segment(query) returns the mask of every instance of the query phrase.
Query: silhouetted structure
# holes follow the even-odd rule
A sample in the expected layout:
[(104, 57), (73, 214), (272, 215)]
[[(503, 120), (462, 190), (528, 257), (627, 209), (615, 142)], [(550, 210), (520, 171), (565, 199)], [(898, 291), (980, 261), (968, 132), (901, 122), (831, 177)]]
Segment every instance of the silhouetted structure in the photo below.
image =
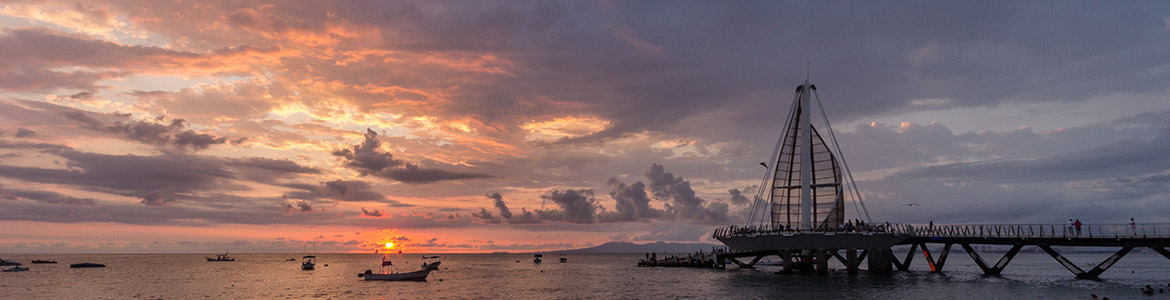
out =
[[(796, 89), (796, 95), (782, 136), (771, 157), (759, 191), (755, 197), (747, 225), (722, 227), (715, 230), (713, 236), (729, 248), (716, 253), (715, 266), (723, 266), (727, 262), (749, 269), (766, 256), (778, 256), (782, 262), (782, 272), (827, 272), (829, 259), (837, 258), (851, 274), (858, 272), (862, 263), (868, 261), (868, 272), (883, 273), (908, 269), (916, 252), (921, 250), (932, 272), (941, 272), (953, 245), (961, 245), (986, 275), (999, 275), (1024, 246), (1039, 247), (1080, 278), (1094, 279), (1135, 248), (1147, 246), (1170, 259), (1170, 252), (1165, 249), (1170, 243), (1170, 224), (1122, 224), (1077, 226), (1075, 232), (1061, 224), (1019, 225), (939, 225), (932, 222), (927, 225), (873, 223), (856, 188), (823, 109), (821, 115), (828, 134), (828, 140), (813, 126), (812, 101), (816, 94), (816, 87), (807, 81)], [(1086, 272), (1054, 250), (1053, 246), (1104, 246), (1121, 247), (1119, 251)], [(988, 265), (971, 245), (1008, 245), (1011, 249), (994, 265)], [(846, 198), (851, 198), (855, 209), (864, 219), (846, 219), (844, 214)], [(894, 245), (910, 245), (910, 252), (900, 261), (891, 250)], [(943, 244), (941, 251), (936, 258), (927, 248), (927, 244)], [(752, 258), (748, 263), (738, 258)]]

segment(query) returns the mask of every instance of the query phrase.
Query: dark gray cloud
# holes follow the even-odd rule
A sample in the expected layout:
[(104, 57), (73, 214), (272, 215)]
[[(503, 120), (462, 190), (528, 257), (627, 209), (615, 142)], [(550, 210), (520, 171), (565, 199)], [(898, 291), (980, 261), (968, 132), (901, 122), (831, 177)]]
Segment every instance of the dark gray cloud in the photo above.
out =
[(1160, 134), (1148, 140), (1132, 138), (1086, 150), (1036, 159), (1016, 159), (990, 160), (936, 165), (899, 172), (901, 176), (917, 178), (936, 178), (954, 182), (977, 181), (995, 182), (1038, 181), (1069, 181), (1146, 174), (1170, 170), (1170, 156), (1166, 156), (1166, 149), (1170, 149), (1170, 130), (1163, 130)]
[(646, 178), (650, 181), (649, 187), (653, 196), (659, 199), (667, 200), (666, 211), (677, 218), (690, 221), (720, 223), (727, 223), (730, 219), (728, 215), (729, 209), (728, 204), (721, 202), (712, 202), (708, 203), (703, 199), (697, 196), (691, 187), (690, 182), (669, 172), (665, 172), (664, 167), (655, 163), (650, 168), (645, 174)]
[[(240, 69), (226, 70), (215, 70), (214, 66), (222, 64), (224, 60), (212, 58), (254, 51), (265, 51), (251, 47), (232, 47), (224, 44), (223, 49), (205, 54), (178, 51), (150, 46), (129, 46), (98, 39), (92, 36), (66, 33), (46, 27), (0, 28), (0, 53), (6, 53), (0, 60), (0, 88), (15, 91), (53, 91), (59, 89), (77, 90), (92, 92), (108, 87), (98, 85), (99, 81), (130, 76), (137, 72), (173, 68), (187, 68), (186, 72), (194, 72), (199, 69), (211, 67), (210, 73), (232, 74), (241, 72)], [(59, 67), (84, 67), (80, 70), (63, 70)]]
[(362, 214), (364, 216), (369, 217), (373, 217), (378, 218), (386, 216), (385, 212), (376, 209), (370, 210), (368, 210), (364, 207), (361, 208)]
[(374, 190), (372, 186), (368, 183), (363, 181), (339, 180), (322, 182), (318, 185), (297, 184), (286, 184), (285, 186), (300, 189), (303, 191), (293, 191), (285, 194), (287, 198), (310, 200), (327, 199), (335, 201), (373, 201), (386, 203), (395, 207), (410, 207), (412, 205), (399, 202), (399, 201), (386, 198), (386, 196)]
[(609, 194), (611, 198), (615, 201), (615, 212), (602, 213), (602, 219), (609, 221), (633, 221), (657, 218), (661, 216), (662, 212), (649, 206), (651, 200), (646, 193), (644, 184), (640, 181), (633, 184), (627, 185), (612, 177), (608, 182), (612, 189)]
[(385, 200), (384, 196), (372, 190), (368, 183), (361, 181), (352, 181), (336, 180), (323, 183), (323, 188), (318, 191), (323, 197), (345, 201), (368, 201)]
[(127, 76), (130, 72), (102, 72), (80, 71), (57, 71), (29, 66), (10, 66), (0, 80), (0, 89), (15, 91), (49, 92), (59, 89), (82, 90), (97, 90), (103, 87), (96, 84), (98, 81)]
[[(1123, 223), (1133, 216), (1147, 220), (1160, 220), (1164, 218), (1150, 213), (1168, 207), (1162, 202), (1170, 195), (1166, 191), (1170, 160), (1164, 153), (1170, 145), (1170, 125), (1162, 112), (1072, 128), (1049, 133), (1038, 133), (1027, 130), (1019, 130), (1005, 133), (983, 132), (984, 143), (972, 145), (970, 154), (950, 158), (964, 162), (902, 167), (898, 172), (859, 182), (873, 216), (889, 220), (924, 223), (933, 219), (936, 223), (1059, 223), (1071, 217), (1094, 223)], [(1017, 154), (1019, 158), (998, 158), (1006, 153)]]
[[(486, 195), (493, 203), (500, 215), (494, 215), (484, 208), (472, 213), (473, 217), (489, 224), (498, 224), (506, 222), (510, 224), (536, 224), (548, 221), (560, 221), (572, 223), (592, 223), (600, 221), (620, 221), (615, 219), (598, 220), (598, 209), (603, 210), (593, 197), (593, 192), (589, 190), (577, 190), (569, 189), (564, 191), (553, 189), (540, 196), (542, 200), (554, 202), (559, 209), (543, 209), (529, 210), (523, 207), (519, 213), (512, 213), (503, 199), (502, 195), (497, 192)], [(503, 217), (506, 211), (507, 217)]]
[(174, 119), (168, 124), (157, 123), (162, 117), (152, 121), (142, 120), (131, 120), (129, 115), (121, 114), (112, 114), (108, 116), (117, 119), (109, 124), (92, 117), (89, 113), (78, 111), (67, 111), (62, 114), (68, 118), (82, 124), (84, 128), (96, 131), (108, 133), (126, 139), (156, 146), (162, 149), (171, 149), (183, 152), (204, 150), (213, 145), (223, 144), (228, 140), (223, 137), (218, 137), (205, 133), (198, 133), (192, 130), (185, 130), (186, 124), (183, 119)]
[(42, 143), (9, 142), (0, 140), (0, 148), (34, 150), (63, 159), (64, 169), (28, 167), (0, 164), (0, 177), (10, 178), (39, 183), (61, 184), (83, 189), (141, 198), (144, 204), (153, 205), (169, 203), (188, 195), (213, 191), (236, 191), (250, 189), (236, 181), (253, 181), (263, 183), (278, 183), (280, 179), (293, 179), (295, 175), (311, 174), (320, 172), (311, 168), (300, 166), (290, 161), (261, 158), (221, 158), (180, 154), (168, 154), (153, 156), (123, 155), (113, 155), (78, 151), (66, 146)]
[[(593, 191), (588, 189), (551, 189), (541, 196), (542, 201), (549, 201), (557, 205), (557, 209), (522, 210), (517, 215), (511, 212), (499, 193), (488, 194), (501, 216), (496, 216), (483, 208), (471, 215), (488, 223), (532, 224), (547, 221), (561, 221), (573, 223), (596, 223), (646, 221), (658, 219), (674, 220), (690, 223), (713, 224), (722, 224), (730, 221), (728, 204), (721, 202), (708, 202), (696, 196), (688, 181), (665, 171), (661, 165), (652, 164), (651, 170), (646, 172), (646, 176), (653, 183), (649, 189), (655, 193), (655, 197), (666, 202), (666, 210), (656, 209), (650, 206), (651, 199), (646, 192), (647, 186), (640, 181), (628, 185), (612, 177), (607, 183), (612, 187), (609, 195), (615, 202), (614, 211), (609, 211), (595, 199)], [(506, 211), (508, 216), (504, 217)]]
[(149, 206), (161, 206), (170, 204), (176, 202), (175, 188), (171, 187), (165, 187), (150, 191), (140, 196), (141, 202), (139, 203)]
[(727, 191), (731, 195), (730, 202), (733, 204), (740, 206), (746, 205), (750, 203), (750, 200), (745, 196), (742, 193), (738, 188), (734, 188)]
[(77, 205), (95, 205), (95, 200), (91, 198), (79, 198), (50, 191), (7, 188), (0, 186), (0, 199), (12, 200), (25, 199), (52, 204)]
[(498, 224), (502, 222), (501, 218), (496, 217), (490, 212), (485, 209), (487, 208), (480, 208), (479, 212), (471, 212), (472, 217), (482, 220), (487, 223), (492, 224)]
[(501, 194), (496, 192), (486, 195), (489, 198), (493, 199), (495, 207), (497, 208), (501, 217), (505, 219), (510, 219), (514, 216), (505, 203)]
[(311, 203), (306, 201), (302, 200), (294, 203), (286, 203), (282, 206), (285, 212), (299, 212), (303, 213), (312, 212), (313, 210)]
[(460, 172), (422, 168), (415, 164), (401, 160), (394, 159), (392, 154), (382, 152), (379, 148), (380, 142), (377, 138), (378, 134), (371, 129), (367, 129), (363, 142), (350, 149), (341, 149), (333, 151), (332, 155), (344, 158), (346, 166), (358, 171), (364, 176), (373, 176), (408, 183), (421, 184), (452, 180), (490, 178), (495, 176), (480, 173)]
[(531, 211), (523, 207), (519, 213), (513, 214), (504, 201), (503, 196), (496, 192), (491, 194), (485, 195), (492, 200), (500, 215), (499, 217), (494, 216), (489, 212), (482, 208), (478, 213), (472, 213), (473, 217), (481, 219), (488, 223), (494, 224), (498, 224), (505, 221), (510, 224), (535, 224), (542, 223), (546, 221), (557, 221), (562, 219), (564, 214), (563, 211), (554, 209), (539, 209)]
[(18, 138), (23, 138), (34, 137), (38, 135), (35, 131), (25, 128), (18, 128), (16, 131), (14, 136)]
[[(771, 109), (741, 109), (774, 107), (776, 95), (786, 96), (791, 87), (804, 79), (803, 65), (811, 58), (814, 83), (830, 88), (825, 96), (850, 102), (830, 107), (830, 114), (842, 122), (869, 116), (956, 107), (992, 106), (1009, 102), (1077, 102), (1109, 91), (1162, 92), (1170, 72), (1149, 72), (1152, 66), (1166, 66), (1170, 59), (1160, 54), (1170, 51), (1170, 41), (1158, 37), (1165, 35), (1164, 18), (1170, 11), (1166, 5), (1149, 2), (1131, 8), (1106, 5), (1072, 5), (1062, 8), (1062, 14), (1046, 14), (1052, 7), (1037, 3), (982, 5), (946, 2), (891, 5), (868, 4), (844, 7), (834, 3), (776, 3), (740, 6), (689, 4), (619, 3), (611, 11), (572, 5), (567, 16), (537, 18), (541, 6), (516, 3), (499, 8), (476, 6), (461, 7), (435, 15), (411, 14), (409, 20), (430, 21), (413, 33), (415, 45), (433, 51), (457, 49), (493, 52), (518, 64), (522, 79), (501, 79), (463, 90), (448, 109), (482, 116), (484, 121), (505, 120), (514, 113), (551, 114), (555, 109), (542, 107), (518, 109), (517, 100), (532, 94), (571, 95), (569, 101), (589, 102), (589, 112), (614, 121), (612, 128), (572, 140), (597, 141), (649, 130), (678, 132), (690, 118), (719, 111), (728, 123), (705, 123), (698, 135), (717, 140), (739, 140), (769, 132), (757, 125), (776, 117)], [(427, 33), (450, 32), (452, 27), (478, 33), (483, 27), (437, 21), (457, 15), (461, 20), (506, 19), (495, 34), (472, 37), (490, 41), (482, 43), (459, 43), (461, 34), (431, 36)], [(600, 90), (565, 83), (581, 82), (613, 88)], [(922, 99), (944, 99), (940, 105), (921, 105)], [(1051, 28), (1077, 28), (1078, 35)], [(693, 45), (737, 45), (735, 48)], [(1068, 16), (1092, 14), (1089, 19)], [(529, 22), (548, 25), (528, 27)]]
[(541, 196), (541, 199), (555, 203), (561, 208), (561, 219), (568, 222), (577, 223), (591, 223), (596, 221), (596, 216), (599, 206), (593, 196), (593, 191), (584, 189), (577, 190), (573, 189), (562, 190), (554, 189)]

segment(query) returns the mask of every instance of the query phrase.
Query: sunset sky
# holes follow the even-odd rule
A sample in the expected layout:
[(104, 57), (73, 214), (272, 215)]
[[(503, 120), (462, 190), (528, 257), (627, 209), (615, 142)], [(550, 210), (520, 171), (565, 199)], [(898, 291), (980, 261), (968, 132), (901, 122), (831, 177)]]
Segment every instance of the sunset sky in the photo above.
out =
[(782, 126), (796, 86), (812, 78), (875, 221), (899, 223), (1061, 223), (1072, 217), (1087, 223), (1170, 222), (1170, 2), (925, 1), (921, 2), (825, 1), (794, 2), (570, 1), (112, 1), (0, 1), (0, 252), (299, 252), (307, 245), (319, 251), (367, 252), (391, 242), (409, 252), (529, 251), (588, 247), (611, 241), (709, 242), (714, 227), (742, 223)]

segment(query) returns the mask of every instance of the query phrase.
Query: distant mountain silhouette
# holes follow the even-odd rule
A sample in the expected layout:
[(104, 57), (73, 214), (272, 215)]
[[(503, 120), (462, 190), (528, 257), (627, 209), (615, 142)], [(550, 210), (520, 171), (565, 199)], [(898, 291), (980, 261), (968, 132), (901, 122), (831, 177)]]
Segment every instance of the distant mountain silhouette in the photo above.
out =
[(713, 247), (722, 245), (703, 243), (669, 243), (660, 241), (654, 243), (638, 244), (627, 242), (608, 242), (597, 246), (585, 248), (559, 251), (551, 251), (548, 253), (647, 253), (651, 252), (660, 253), (691, 253), (700, 251), (709, 252)]

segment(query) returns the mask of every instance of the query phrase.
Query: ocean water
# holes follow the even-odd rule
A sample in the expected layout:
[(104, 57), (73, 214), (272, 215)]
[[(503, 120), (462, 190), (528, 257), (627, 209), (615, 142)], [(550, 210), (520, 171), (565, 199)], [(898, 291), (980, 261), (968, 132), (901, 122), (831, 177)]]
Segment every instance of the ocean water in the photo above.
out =
[[(1170, 260), (1154, 253), (1131, 253), (1102, 275), (1102, 280), (1077, 280), (1051, 257), (1041, 253), (1020, 253), (1000, 277), (985, 277), (962, 250), (952, 252), (942, 274), (932, 274), (919, 253), (910, 272), (896, 272), (892, 275), (854, 274), (843, 273), (784, 275), (773, 274), (775, 267), (746, 269), (636, 268), (640, 254), (569, 254), (567, 263), (556, 262), (562, 255), (546, 254), (543, 264), (533, 264), (531, 254), (442, 254), (443, 265), (424, 282), (366, 282), (355, 275), (367, 269), (377, 269), (381, 254), (318, 254), (317, 270), (300, 271), (300, 254), (234, 254), (236, 262), (207, 262), (204, 258), (213, 254), (0, 254), (0, 258), (24, 262), (32, 271), (0, 273), (0, 299), (417, 299), (1088, 299), (1091, 293), (1115, 299), (1145, 299), (1138, 289), (1148, 284), (1165, 288), (1170, 281)], [(1109, 253), (1082, 253), (1065, 255), (1084, 269), (1107, 258)], [(391, 254), (394, 264), (405, 270), (418, 270), (422, 254)], [(70, 269), (68, 264), (83, 262), (104, 263), (106, 268)], [(60, 264), (28, 264), (33, 259), (54, 259)], [(1001, 254), (985, 253), (984, 260), (996, 261)], [(1170, 292), (1151, 297), (1170, 300)]]

